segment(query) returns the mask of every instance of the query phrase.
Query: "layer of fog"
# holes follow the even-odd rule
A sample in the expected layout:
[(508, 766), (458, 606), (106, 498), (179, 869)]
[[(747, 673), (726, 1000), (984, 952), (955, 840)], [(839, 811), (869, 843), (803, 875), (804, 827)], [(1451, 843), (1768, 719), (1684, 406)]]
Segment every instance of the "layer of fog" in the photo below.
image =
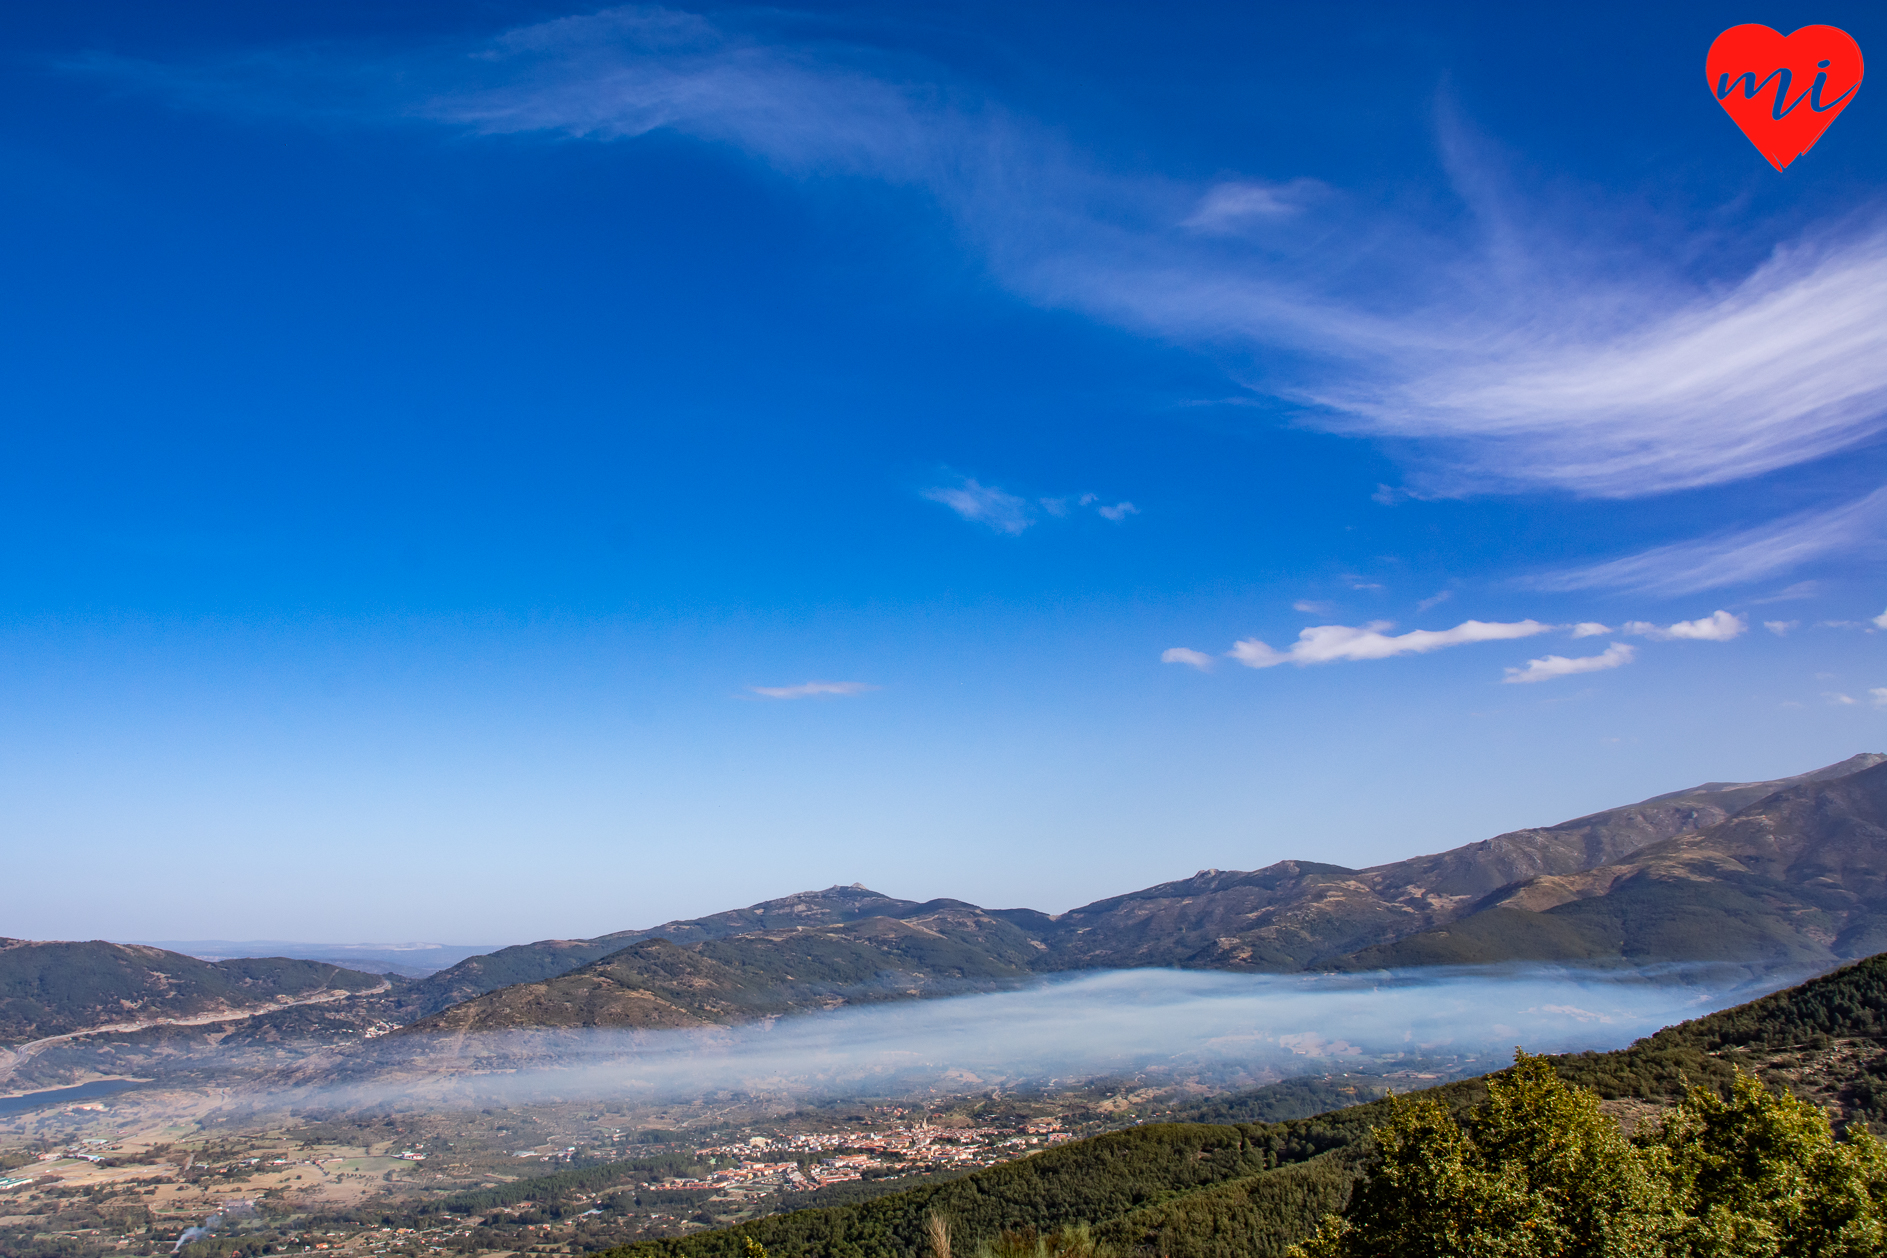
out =
[(1505, 1064), (1515, 1047), (1552, 1052), (1618, 1048), (1661, 1027), (1748, 999), (1801, 976), (1774, 974), (1758, 980), (1737, 969), (1668, 967), (1654, 974), (1505, 969), (1346, 976), (1269, 976), (1145, 969), (1097, 972), (1049, 980), (1015, 991), (854, 1007), (736, 1027), (681, 1031), (559, 1030), (392, 1037), (270, 1086), (274, 1106), (429, 1108), (599, 1100), (649, 1104), (737, 1096), (798, 1100), (1053, 1085), (1122, 1077), (1229, 1087), (1329, 1071), (1479, 1073)]

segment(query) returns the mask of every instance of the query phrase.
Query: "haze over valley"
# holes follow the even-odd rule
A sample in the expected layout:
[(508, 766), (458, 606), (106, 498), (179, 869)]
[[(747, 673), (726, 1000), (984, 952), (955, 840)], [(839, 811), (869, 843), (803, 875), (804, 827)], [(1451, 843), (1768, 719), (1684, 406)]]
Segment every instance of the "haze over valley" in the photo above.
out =
[(904, 1093), (958, 1083), (1041, 1086), (1045, 1080), (1144, 1077), (1203, 1088), (1274, 1082), (1310, 1060), (1389, 1073), (1422, 1061), (1444, 1076), (1483, 1068), (1508, 1039), (1561, 1049), (1613, 1047), (1677, 1018), (1773, 988), (1870, 952), (1887, 911), (1887, 755), (1867, 753), (1801, 775), (1755, 783), (1707, 783), (1584, 817), (1359, 872), (1294, 860), (1250, 872), (1212, 870), (1058, 914), (888, 897), (856, 884), (797, 894), (709, 916), (591, 938), (506, 946), (413, 979), (302, 959), (197, 959), (140, 945), (7, 941), (0, 948), (5, 1087), (13, 1096), (107, 1083), (233, 1086), (231, 1113), (314, 1106), (360, 1107), (437, 1083), (437, 1104), (472, 1105), (499, 1074), (522, 1094), (638, 1095), (649, 1104), (728, 1089), (780, 1096), (843, 1096), (865, 1087)]

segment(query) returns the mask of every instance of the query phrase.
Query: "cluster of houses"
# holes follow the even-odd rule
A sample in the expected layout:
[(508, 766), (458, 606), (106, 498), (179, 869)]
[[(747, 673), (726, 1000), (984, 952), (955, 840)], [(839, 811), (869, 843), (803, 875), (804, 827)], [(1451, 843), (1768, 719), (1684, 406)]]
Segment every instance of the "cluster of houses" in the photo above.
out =
[(803, 1191), (862, 1178), (872, 1171), (906, 1174), (950, 1166), (987, 1166), (1072, 1139), (1059, 1122), (1041, 1121), (1018, 1128), (998, 1127), (938, 1128), (923, 1122), (882, 1132), (850, 1132), (808, 1133), (780, 1139), (755, 1137), (743, 1143), (697, 1149), (696, 1156), (715, 1168), (706, 1177), (670, 1179), (664, 1186), (679, 1188), (781, 1187)]

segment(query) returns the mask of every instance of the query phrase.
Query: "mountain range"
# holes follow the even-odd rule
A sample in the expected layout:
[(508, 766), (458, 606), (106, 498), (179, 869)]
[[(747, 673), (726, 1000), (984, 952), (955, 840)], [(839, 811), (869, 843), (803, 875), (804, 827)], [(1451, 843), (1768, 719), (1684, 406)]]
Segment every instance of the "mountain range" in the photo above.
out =
[(1700, 960), (1812, 968), (1871, 953), (1887, 924), (1887, 755), (1869, 753), (1796, 777), (1750, 783), (1712, 782), (1544, 828), (1516, 831), (1452, 850), (1362, 870), (1289, 859), (1252, 872), (1215, 870), (1052, 915), (1029, 909), (986, 909), (954, 900), (902, 901), (856, 885), (800, 894), (706, 917), (591, 939), (521, 945), (467, 961), (414, 985), (401, 995), (413, 1030), (492, 1030), (525, 1025), (681, 1026), (728, 1022), (849, 1003), (994, 987), (1050, 971), (1151, 966), (1272, 972), (1523, 961), (1634, 965)]
[[(1761, 782), (1712, 782), (1543, 828), (1518, 830), (1451, 850), (1360, 870), (1292, 859), (1251, 871), (1211, 870), (1060, 913), (892, 898), (856, 884), (804, 892), (721, 913), (585, 939), (551, 939), (476, 955), (414, 982), (354, 974), (352, 991), (390, 983), (390, 991), (348, 1000), (354, 1020), (396, 1023), (410, 1033), (483, 1031), (525, 1026), (694, 1026), (1018, 984), (1044, 972), (1148, 966), (1270, 972), (1524, 961), (1639, 966), (1671, 961), (1722, 961), (1761, 967), (1823, 968), (1887, 947), (1887, 755), (1869, 752), (1803, 775)], [(0, 942), (0, 1040), (113, 1021), (127, 1008), (200, 1009), (248, 962), (207, 963), (150, 948)], [(217, 999), (231, 1002), (274, 981), (286, 995), (301, 977), (352, 972), (278, 959)], [(327, 1008), (319, 1024), (337, 1029), (347, 1020)]]

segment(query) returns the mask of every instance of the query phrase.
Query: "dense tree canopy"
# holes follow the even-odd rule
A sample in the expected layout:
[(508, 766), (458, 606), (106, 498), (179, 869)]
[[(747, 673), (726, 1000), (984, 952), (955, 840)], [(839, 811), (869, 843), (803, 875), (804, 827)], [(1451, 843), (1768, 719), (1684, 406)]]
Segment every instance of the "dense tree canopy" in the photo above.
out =
[(1659, 1125), (1630, 1140), (1600, 1108), (1597, 1094), (1563, 1082), (1547, 1059), (1521, 1053), (1512, 1072), (1488, 1079), (1488, 1100), (1460, 1120), (1434, 1098), (1398, 1101), (1375, 1135), (1381, 1161), (1355, 1193), (1346, 1216), (1328, 1216), (1318, 1234), (1292, 1252), (1301, 1258), (1601, 1258), (1861, 1258), (1887, 1251), (1887, 1149), (1862, 1129), (1839, 1141), (1822, 1111), (1794, 1097), (1771, 1092), (1749, 1076), (1738, 1076), (1728, 1097), (1696, 1088)]

